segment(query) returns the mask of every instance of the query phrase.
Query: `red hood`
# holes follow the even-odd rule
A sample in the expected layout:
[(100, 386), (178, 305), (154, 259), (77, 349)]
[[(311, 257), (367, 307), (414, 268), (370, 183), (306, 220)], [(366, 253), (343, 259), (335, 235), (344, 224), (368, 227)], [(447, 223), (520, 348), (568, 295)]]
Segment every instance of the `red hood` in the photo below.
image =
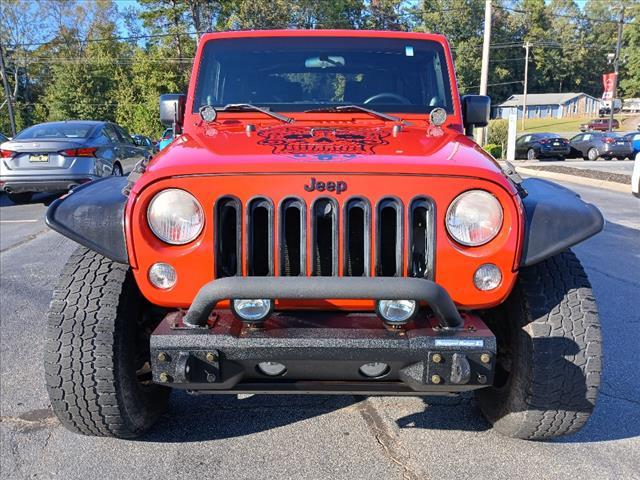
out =
[(146, 184), (156, 179), (177, 175), (262, 173), (377, 173), (463, 176), (489, 179), (513, 190), (496, 161), (473, 142), (454, 128), (443, 129), (421, 125), (405, 127), (395, 132), (390, 123), (325, 124), (321, 126), (272, 124), (260, 126), (248, 133), (244, 122), (227, 121), (223, 126), (198, 128), (180, 136), (152, 161), (141, 183)]

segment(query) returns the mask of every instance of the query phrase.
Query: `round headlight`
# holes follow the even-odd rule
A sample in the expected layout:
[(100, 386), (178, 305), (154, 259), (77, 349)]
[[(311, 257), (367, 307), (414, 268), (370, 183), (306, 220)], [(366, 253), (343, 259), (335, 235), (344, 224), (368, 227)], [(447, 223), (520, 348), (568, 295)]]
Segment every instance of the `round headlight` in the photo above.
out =
[(204, 224), (204, 215), (202, 207), (196, 199), (186, 191), (178, 189), (168, 189), (160, 192), (154, 196), (148, 208), (147, 215), (149, 227), (158, 238), (167, 243), (175, 245), (182, 245), (193, 241), (202, 231)]
[(415, 300), (379, 300), (377, 304), (377, 311), (380, 317), (386, 322), (393, 324), (400, 324), (407, 323), (414, 315), (417, 309), (417, 304)]
[(459, 243), (466, 246), (478, 246), (487, 243), (497, 235), (501, 227), (503, 218), (503, 210), (498, 200), (490, 193), (480, 190), (472, 190), (459, 195), (449, 206), (446, 216), (446, 227), (450, 235)]

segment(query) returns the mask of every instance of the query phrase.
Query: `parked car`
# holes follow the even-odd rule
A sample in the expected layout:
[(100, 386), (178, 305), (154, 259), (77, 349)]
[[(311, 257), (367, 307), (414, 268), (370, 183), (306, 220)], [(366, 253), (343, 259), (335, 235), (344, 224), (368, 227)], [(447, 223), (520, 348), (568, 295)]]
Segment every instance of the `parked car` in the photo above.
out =
[(136, 134), (132, 134), (131, 136), (135, 144), (140, 147), (147, 151), (151, 155), (153, 155), (159, 151), (157, 144), (153, 142), (150, 138), (143, 135)]
[(98, 121), (66, 121), (39, 124), (27, 128), (19, 133), (13, 140), (3, 143), (0, 147), (0, 189), (6, 192), (15, 203), (29, 202), (34, 192), (61, 192), (83, 183), (108, 175), (122, 175), (133, 169), (136, 163), (150, 156), (147, 151), (136, 146), (128, 133), (121, 127), (113, 123)]
[(640, 198), (640, 152), (635, 157), (634, 169), (633, 169), (631, 185), (632, 187), (632, 192), (634, 196)]
[(624, 138), (631, 142), (632, 147), (633, 151), (633, 155), (640, 152), (640, 132), (632, 132), (625, 135), (624, 134)]
[[(499, 433), (523, 439), (543, 440), (575, 432), (585, 424), (596, 403), (602, 362), (598, 313), (587, 276), (570, 247), (601, 231), (605, 222), (599, 211), (565, 187), (538, 178), (521, 179), (511, 168), (497, 169), (495, 160), (464, 134), (489, 123), (490, 98), (477, 95), (459, 97), (451, 50), (443, 35), (387, 31), (258, 30), (203, 34), (199, 42), (187, 95), (162, 95), (159, 120), (188, 140), (171, 144), (153, 160), (153, 168), (141, 168), (135, 183), (116, 177), (78, 187), (73, 194), (54, 201), (47, 213), (47, 225), (81, 244), (63, 269), (46, 319), (45, 378), (53, 412), (69, 430), (83, 434), (133, 438), (163, 419), (171, 389), (201, 393), (323, 393), (405, 395), (476, 393), (478, 406)], [(216, 415), (201, 415), (201, 421), (216, 421)], [(412, 128), (398, 128), (411, 119)]]
[(570, 154), (571, 150), (568, 140), (554, 133), (536, 133), (532, 134), (527, 134), (523, 135), (516, 140), (516, 145), (515, 158), (525, 158), (529, 160), (548, 158), (557, 158), (564, 160)]
[[(609, 131), (609, 118), (600, 118), (598, 119), (594, 119), (589, 122), (585, 124), (580, 125), (580, 131)], [(619, 129), (620, 127), (618, 119), (613, 119), (612, 125), (612, 129)]]
[(174, 132), (172, 128), (167, 128), (163, 133), (162, 137), (158, 143), (158, 150), (162, 150), (172, 142), (174, 137)]
[(589, 132), (579, 134), (573, 137), (570, 142), (570, 146), (575, 153), (585, 159), (593, 161), (599, 158), (609, 159), (614, 158), (631, 158), (633, 153), (633, 149), (629, 140), (619, 134), (608, 132), (609, 133), (597, 132)]
[[(603, 107), (599, 109), (598, 113), (599, 117), (603, 117), (607, 116), (611, 114), (611, 110), (610, 107)], [(620, 113), (621, 109), (620, 107), (615, 107), (614, 110), (614, 114)]]

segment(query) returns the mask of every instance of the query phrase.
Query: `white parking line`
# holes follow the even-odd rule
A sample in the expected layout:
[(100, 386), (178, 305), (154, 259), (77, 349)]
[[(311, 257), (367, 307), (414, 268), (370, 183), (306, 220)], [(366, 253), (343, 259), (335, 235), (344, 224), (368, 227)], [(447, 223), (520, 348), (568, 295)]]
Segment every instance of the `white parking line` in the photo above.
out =
[(28, 219), (24, 220), (0, 220), (0, 223), (35, 223), (39, 221), (38, 219)]

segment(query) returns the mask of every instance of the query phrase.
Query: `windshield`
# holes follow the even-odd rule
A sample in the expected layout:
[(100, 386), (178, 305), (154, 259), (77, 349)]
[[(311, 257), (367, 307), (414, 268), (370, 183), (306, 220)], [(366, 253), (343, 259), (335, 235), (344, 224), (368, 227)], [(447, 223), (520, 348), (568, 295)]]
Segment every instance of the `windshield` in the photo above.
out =
[(35, 125), (24, 130), (15, 137), (16, 140), (56, 138), (87, 138), (94, 127), (94, 125), (73, 123), (47, 123), (45, 124)]
[(220, 107), (230, 104), (247, 103), (277, 111), (295, 112), (330, 106), (358, 105), (384, 112), (409, 113), (428, 113), (435, 107), (443, 107), (449, 114), (453, 112), (446, 58), (442, 47), (438, 42), (409, 39), (318, 37), (269, 37), (211, 40), (204, 47), (197, 83), (193, 112), (205, 105)]

